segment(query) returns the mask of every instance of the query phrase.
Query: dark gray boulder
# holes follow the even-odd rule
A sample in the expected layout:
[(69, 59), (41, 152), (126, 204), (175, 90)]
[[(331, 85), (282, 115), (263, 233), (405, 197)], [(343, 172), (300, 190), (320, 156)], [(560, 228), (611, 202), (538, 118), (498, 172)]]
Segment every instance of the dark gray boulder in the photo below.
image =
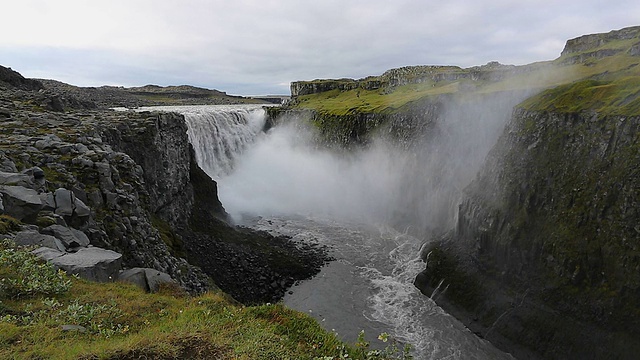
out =
[(34, 146), (36, 148), (40, 150), (41, 150), (49, 148), (54, 148), (59, 146), (62, 144), (62, 140), (57, 136), (53, 134), (48, 134), (35, 141)]
[(132, 268), (121, 272), (118, 277), (119, 281), (129, 282), (135, 284), (147, 292), (157, 292), (161, 284), (172, 283), (176, 282), (168, 274), (149, 268)]
[(5, 185), (21, 186), (23, 187), (30, 188), (34, 185), (32, 177), (27, 174), (22, 173), (18, 173), (6, 172), (0, 171), (0, 184)]
[(50, 211), (55, 211), (56, 207), (55, 198), (53, 193), (49, 192), (47, 193), (43, 193), (39, 194), (43, 207), (42, 211), (43, 210)]
[[(90, 213), (90, 209), (79, 199), (75, 195), (72, 191), (62, 188), (56, 189), (53, 195), (55, 206), (55, 213), (59, 215), (66, 216), (77, 216), (81, 218), (89, 217)], [(48, 196), (47, 198), (47, 204), (51, 204)]]
[(45, 247), (53, 249), (60, 251), (66, 251), (64, 244), (58, 239), (50, 235), (42, 234), (35, 230), (26, 230), (20, 232), (16, 234), (14, 240), (18, 245), (27, 246), (36, 246)]
[(114, 281), (122, 267), (122, 255), (116, 252), (96, 247), (79, 248), (75, 253), (67, 253), (48, 248), (42, 247), (33, 251), (34, 254), (49, 262), (57, 268), (61, 269), (70, 274), (78, 275), (82, 278), (93, 281), (102, 282)]
[(42, 229), (42, 233), (53, 236), (61, 241), (66, 249), (72, 249), (81, 247), (85, 247), (89, 245), (89, 240), (87, 236), (80, 231), (67, 227), (55, 224)]
[(22, 186), (0, 185), (0, 192), (5, 213), (19, 220), (35, 218), (43, 206), (40, 197), (36, 191)]

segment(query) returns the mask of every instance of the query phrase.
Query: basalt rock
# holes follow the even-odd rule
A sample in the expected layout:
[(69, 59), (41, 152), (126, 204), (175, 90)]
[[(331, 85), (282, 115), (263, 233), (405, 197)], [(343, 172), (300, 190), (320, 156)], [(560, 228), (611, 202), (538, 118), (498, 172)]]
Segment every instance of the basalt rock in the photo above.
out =
[[(465, 191), (465, 196), (459, 208), (457, 227), (429, 247), (426, 270), (416, 279), (416, 285), (426, 294), (439, 296), (437, 302), (456, 315), (475, 331), (500, 346), (521, 356), (536, 354), (545, 358), (634, 358), (640, 349), (635, 339), (640, 331), (640, 248), (637, 223), (640, 198), (638, 179), (640, 116), (607, 116), (590, 113), (554, 113), (519, 109), (492, 151), (477, 178)], [(448, 287), (444, 295), (437, 292)]]
[(129, 282), (136, 285), (147, 292), (151, 292), (152, 293), (157, 292), (162, 284), (176, 283), (168, 274), (153, 269), (145, 268), (134, 268), (132, 269), (125, 270), (118, 274), (117, 281)]
[(95, 247), (91, 247), (81, 248), (74, 252), (61, 252), (47, 247), (43, 247), (32, 251), (36, 255), (70, 274), (74, 274), (91, 281), (104, 282), (113, 281), (117, 276), (122, 267), (122, 254), (113, 251)]
[(17, 245), (28, 246), (32, 246), (45, 247), (60, 251), (66, 251), (66, 248), (62, 241), (55, 237), (55, 236), (43, 234), (35, 230), (25, 230), (16, 234), (14, 240)]
[[(48, 96), (48, 92), (36, 92), (17, 89), (4, 89), (0, 94), (0, 104), (7, 103), (8, 119), (2, 125), (0, 160), (2, 167), (2, 206), (4, 213), (39, 226), (44, 234), (32, 234), (35, 245), (47, 245), (50, 236), (62, 238), (70, 251), (78, 250), (89, 244), (98, 247), (122, 254), (119, 263), (126, 267), (148, 267), (169, 274), (188, 290), (195, 293), (210, 289), (210, 279), (196, 267), (172, 255), (158, 232), (151, 223), (148, 210), (141, 199), (148, 199), (142, 168), (125, 153), (115, 151), (101, 139), (103, 132), (123, 122), (142, 123), (146, 118), (134, 114), (126, 115), (109, 111), (88, 112), (85, 108), (64, 113), (55, 112), (32, 106)], [(85, 249), (79, 254), (90, 254)]]
[[(18, 217), (38, 228), (38, 234), (31, 234), (29, 242), (49, 247), (50, 235), (65, 245), (65, 252), (58, 247), (40, 250), (41, 254), (62, 268), (98, 279), (112, 278), (115, 267), (152, 269), (159, 274), (166, 274), (191, 293), (199, 293), (216, 287), (212, 278), (239, 300), (247, 303), (272, 302), (279, 299), (293, 282), (315, 274), (326, 259), (323, 249), (304, 249), (284, 238), (275, 240), (265, 234), (238, 229), (227, 223), (227, 215), (217, 196), (217, 185), (197, 165), (188, 141), (184, 116), (166, 113), (97, 111), (88, 106), (68, 101), (85, 90), (55, 84), (42, 92), (3, 87), (0, 93), (0, 107), (3, 111), (0, 159), (0, 171), (12, 174), (0, 177), (5, 179), (3, 202), (4, 211), (16, 214), (16, 201), (8, 197), (19, 183), (22, 197), (32, 199), (34, 209)], [(85, 259), (101, 269), (98, 274), (81, 264)], [(63, 112), (54, 111), (55, 100), (58, 96), (64, 106)], [(107, 259), (105, 265), (100, 259), (103, 254)], [(163, 280), (164, 275), (152, 278)]]
[(39, 81), (31, 79), (26, 79), (19, 73), (11, 69), (6, 67), (0, 66), (0, 84), (3, 83), (9, 86), (17, 88), (23, 90), (29, 90), (29, 91), (42, 89), (44, 86)]
[(0, 194), (2, 198), (2, 202), (5, 213), (19, 220), (33, 220), (38, 213), (43, 207), (42, 201), (36, 191), (22, 186), (0, 185)]

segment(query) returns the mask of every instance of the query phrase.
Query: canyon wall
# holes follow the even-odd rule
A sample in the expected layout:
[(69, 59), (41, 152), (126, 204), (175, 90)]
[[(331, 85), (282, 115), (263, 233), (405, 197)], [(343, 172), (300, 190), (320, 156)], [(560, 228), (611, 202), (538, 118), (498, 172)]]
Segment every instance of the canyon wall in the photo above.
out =
[(459, 209), (456, 228), (425, 250), (427, 269), (416, 279), (416, 285), (430, 297), (437, 287), (449, 287), (441, 297), (435, 292), (436, 301), (460, 316), (473, 329), (494, 342), (512, 341), (547, 358), (632, 358), (639, 349), (634, 337), (640, 330), (640, 231), (637, 224), (640, 195), (638, 180), (640, 157), (639, 117), (535, 111), (520, 108), (515, 111), (512, 119), (489, 156), (479, 175), (467, 189)]

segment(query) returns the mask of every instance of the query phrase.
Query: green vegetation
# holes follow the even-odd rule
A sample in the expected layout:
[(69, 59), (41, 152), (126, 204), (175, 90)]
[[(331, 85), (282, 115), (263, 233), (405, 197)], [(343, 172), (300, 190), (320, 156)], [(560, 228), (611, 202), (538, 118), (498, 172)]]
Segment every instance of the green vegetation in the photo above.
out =
[(2, 214), (4, 215), (0, 215), (0, 234), (6, 234), (14, 231), (18, 231), (20, 228), (20, 221), (10, 216), (6, 215)]
[(177, 236), (169, 224), (156, 215), (152, 215), (151, 220), (153, 227), (159, 232), (160, 236), (163, 241), (168, 247), (172, 255), (177, 257), (186, 258), (186, 254), (182, 240), (179, 236)]
[(343, 91), (336, 89), (316, 94), (311, 94), (298, 97), (296, 107), (301, 108), (312, 109), (320, 113), (330, 115), (344, 115), (358, 113), (391, 113), (412, 102), (427, 96), (455, 93), (460, 86), (460, 82), (448, 82), (446, 83), (432, 83), (410, 84), (397, 87), (391, 92), (388, 93), (383, 89), (370, 90), (358, 89)]
[[(355, 347), (344, 345), (334, 333), (328, 333), (311, 317), (276, 304), (248, 307), (241, 306), (223, 293), (209, 293), (196, 297), (188, 296), (174, 286), (163, 287), (157, 294), (147, 294), (133, 285), (121, 283), (98, 284), (66, 276), (26, 251), (15, 247), (8, 240), (0, 242), (1, 255), (0, 272), (4, 291), (0, 292), (0, 357), (7, 359), (136, 359), (142, 358), (165, 359), (320, 359), (411, 359), (407, 349), (399, 349), (394, 342), (385, 350), (371, 350), (362, 333)], [(25, 270), (30, 273), (29, 290), (20, 286), (18, 292), (13, 291), (13, 282), (25, 276)], [(383, 333), (379, 338), (385, 342), (389, 336)]]
[(549, 111), (563, 113), (576, 113), (584, 111), (593, 111), (603, 115), (624, 115), (629, 116), (640, 115), (640, 76), (630, 76), (610, 81), (585, 80), (551, 89), (529, 99), (520, 105), (523, 109), (539, 111)]
[(43, 262), (34, 255), (27, 251), (23, 251), (13, 248), (8, 240), (1, 240), (0, 245), (0, 274), (1, 278), (0, 283), (0, 296), (4, 297), (19, 298), (28, 297), (36, 295), (47, 295), (60, 294), (66, 292), (70, 286), (70, 280), (67, 279), (64, 272), (56, 271), (50, 263)]
[[(535, 63), (522, 66), (505, 66), (493, 63), (478, 67), (463, 69), (455, 67), (417, 66), (390, 70), (382, 75), (369, 77), (358, 81), (350, 79), (328, 80), (317, 80), (301, 83), (319, 91), (312, 94), (302, 95), (294, 98), (293, 107), (313, 110), (322, 115), (333, 115), (340, 116), (359, 113), (394, 113), (409, 103), (425, 98), (454, 93), (487, 93), (528, 89), (541, 90), (569, 84), (577, 81), (586, 80), (611, 81), (616, 87), (615, 91), (609, 94), (605, 107), (615, 107), (622, 103), (626, 106), (627, 95), (635, 96), (632, 90), (637, 88), (640, 69), (640, 56), (631, 56), (629, 50), (638, 43), (639, 39), (635, 37), (624, 39), (606, 39), (595, 41), (593, 47), (580, 51), (568, 51), (556, 60)], [(619, 111), (637, 111), (637, 104)], [(613, 113), (609, 108), (604, 111)]]

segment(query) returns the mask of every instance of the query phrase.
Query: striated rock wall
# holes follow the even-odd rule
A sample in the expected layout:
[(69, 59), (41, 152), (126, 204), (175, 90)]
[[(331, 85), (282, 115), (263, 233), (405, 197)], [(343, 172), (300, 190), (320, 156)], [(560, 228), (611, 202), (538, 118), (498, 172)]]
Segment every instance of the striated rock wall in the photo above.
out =
[(594, 50), (603, 45), (618, 40), (626, 40), (640, 37), (640, 26), (635, 26), (609, 32), (608, 33), (584, 35), (567, 41), (561, 55), (567, 55), (567, 54), (583, 52)]
[[(42, 201), (30, 216), (21, 217), (30, 229), (46, 234), (48, 226), (57, 223), (69, 228), (89, 240), (92, 245), (116, 251), (122, 254), (122, 262), (125, 267), (143, 267), (152, 268), (169, 274), (191, 291), (200, 292), (209, 288), (209, 279), (200, 269), (173, 255), (156, 228), (152, 225), (149, 210), (145, 204), (150, 194), (145, 186), (144, 171), (128, 154), (115, 149), (103, 139), (103, 134), (113, 133), (123, 122), (140, 129), (155, 123), (155, 118), (141, 115), (77, 110), (62, 113), (49, 111), (32, 102), (32, 98), (46, 97), (46, 94), (17, 90), (6, 90), (0, 93), (0, 106), (6, 115), (2, 120), (2, 131), (0, 156), (3, 172), (20, 173), (39, 179), (31, 188), (34, 193), (41, 194)], [(59, 198), (58, 193), (71, 193), (68, 210), (58, 210), (64, 197)]]
[(632, 358), (639, 351), (637, 342), (632, 340), (640, 330), (640, 230), (637, 225), (640, 188), (638, 181), (640, 157), (639, 117), (607, 116), (585, 113), (557, 113), (520, 110), (515, 111), (513, 118), (477, 178), (465, 191), (465, 197), (459, 208), (457, 228), (430, 247), (431, 257), (427, 258), (427, 268), (416, 280), (416, 285), (430, 296), (442, 279), (449, 288), (438, 301), (462, 319), (473, 329), (504, 348), (524, 354), (534, 353), (546, 358)]
[(368, 144), (375, 136), (388, 137), (401, 146), (406, 146), (427, 132), (433, 121), (440, 117), (443, 111), (445, 102), (451, 100), (446, 96), (440, 96), (409, 104), (394, 113), (366, 113), (358, 112), (342, 115), (336, 115), (321, 113), (308, 109), (292, 109), (284, 107), (274, 107), (266, 108), (267, 119), (266, 129), (278, 124), (290, 121), (301, 123), (313, 123), (318, 131), (318, 141), (324, 145), (348, 148)]
[(640, 26), (635, 26), (613, 31), (607, 33), (586, 35), (576, 38), (568, 40), (561, 54), (560, 64), (571, 64), (588, 63), (595, 60), (618, 55), (625, 55), (636, 56), (640, 55)]

